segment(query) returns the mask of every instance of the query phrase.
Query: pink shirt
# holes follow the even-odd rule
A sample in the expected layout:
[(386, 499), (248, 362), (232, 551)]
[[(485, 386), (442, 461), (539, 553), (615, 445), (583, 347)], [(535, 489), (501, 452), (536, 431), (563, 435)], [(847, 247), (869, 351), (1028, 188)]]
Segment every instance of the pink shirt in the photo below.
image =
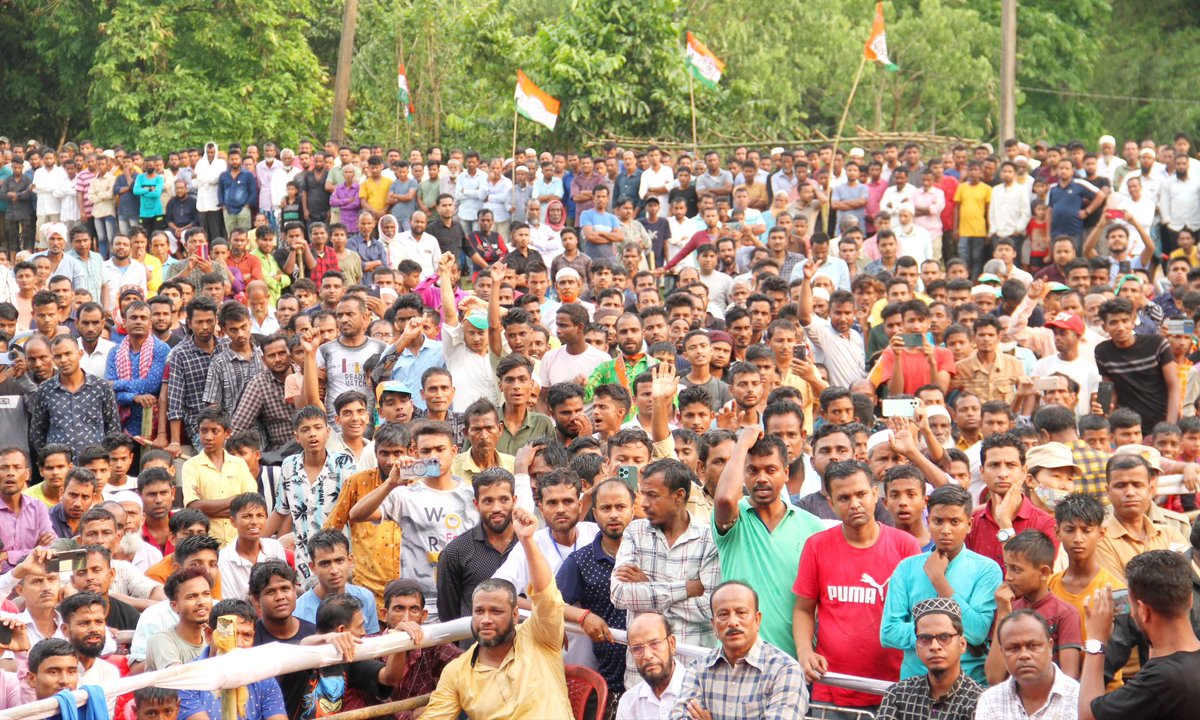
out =
[(915, 214), (914, 219), (915, 224), (922, 227), (933, 237), (940, 236), (943, 232), (943, 225), (941, 215), (945, 208), (946, 198), (941, 189), (937, 187), (932, 187), (927, 191), (923, 188), (917, 190), (913, 197), (913, 203), (916, 210), (928, 209), (932, 214)]

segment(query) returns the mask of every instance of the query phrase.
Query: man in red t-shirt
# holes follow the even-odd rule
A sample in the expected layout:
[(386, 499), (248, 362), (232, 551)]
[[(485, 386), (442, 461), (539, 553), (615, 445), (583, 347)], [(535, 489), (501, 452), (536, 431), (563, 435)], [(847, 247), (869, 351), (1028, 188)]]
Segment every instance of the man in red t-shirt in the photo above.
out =
[(989, 436), (982, 441), (980, 452), (980, 475), (988, 490), (987, 502), (972, 513), (972, 524), (965, 541), (969, 549), (998, 563), (1004, 569), (1004, 546), (1015, 535), (1025, 530), (1039, 530), (1052, 539), (1056, 552), (1058, 546), (1054, 517), (1036, 507), (1022, 491), (1026, 480), (1025, 453), (1021, 439), (1011, 433), (1004, 432)]
[[(797, 577), (792, 590), (796, 596), (793, 625), (798, 660), (813, 684), (813, 700), (843, 707), (873, 709), (881, 703), (881, 696), (824, 685), (819, 680), (829, 671), (894, 682), (899, 679), (903, 653), (880, 646), (880, 629), (888, 581), (902, 559), (921, 553), (918, 543), (910, 534), (878, 523), (874, 515), (878, 497), (868, 465), (852, 460), (830, 463), (823, 476), (824, 489), (842, 525), (810, 536), (802, 551)], [(819, 614), (821, 627), (817, 633), (816, 619)]]
[[(873, 381), (878, 380), (886, 384), (887, 395), (894, 397), (902, 394), (915, 395), (918, 388), (930, 384), (936, 384), (945, 392), (949, 391), (951, 378), (956, 372), (953, 353), (949, 349), (936, 347), (928, 337), (931, 321), (929, 306), (921, 299), (912, 299), (905, 303), (903, 311), (903, 332), (892, 336), (889, 346), (881, 354), (876, 368), (871, 375)], [(906, 338), (920, 337), (922, 345), (914, 348), (906, 345)]]

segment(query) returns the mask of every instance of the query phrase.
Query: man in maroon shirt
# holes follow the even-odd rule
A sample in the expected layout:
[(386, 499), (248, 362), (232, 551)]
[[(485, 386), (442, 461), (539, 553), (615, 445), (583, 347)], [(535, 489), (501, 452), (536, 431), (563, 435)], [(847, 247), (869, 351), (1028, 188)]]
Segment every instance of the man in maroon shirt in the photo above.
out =
[(1004, 569), (1004, 544), (1018, 533), (1028, 529), (1039, 530), (1051, 538), (1057, 547), (1054, 518), (1036, 507), (1022, 492), (1026, 477), (1023, 442), (1015, 435), (1007, 432), (993, 435), (982, 440), (980, 454), (980, 474), (987, 488), (987, 498), (972, 515), (972, 526), (965, 540), (969, 549), (995, 561)]

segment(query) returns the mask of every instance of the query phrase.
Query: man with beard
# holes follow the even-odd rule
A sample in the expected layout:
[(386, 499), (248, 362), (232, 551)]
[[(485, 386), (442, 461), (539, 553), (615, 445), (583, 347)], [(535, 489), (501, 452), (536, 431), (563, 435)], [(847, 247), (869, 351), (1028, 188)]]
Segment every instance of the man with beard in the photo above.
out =
[(823, 488), (842, 524), (808, 538), (795, 581), (794, 637), (799, 659), (808, 679), (815, 683), (813, 699), (845, 708), (868, 709), (878, 704), (878, 695), (846, 690), (819, 683), (828, 671), (871, 677), (893, 682), (899, 679), (902, 652), (884, 649), (878, 641), (886, 584), (900, 561), (921, 551), (913, 536), (880, 523), (874, 516), (879, 497), (867, 465), (852, 460), (829, 464), (823, 472)]
[(379, 610), (384, 611), (383, 592), (388, 582), (400, 576), (401, 570), (399, 551), (401, 538), (399, 525), (391, 521), (350, 523), (349, 518), (350, 511), (358, 501), (383, 484), (397, 462), (408, 454), (410, 435), (399, 423), (388, 422), (375, 429), (373, 449), (377, 467), (355, 473), (346, 479), (333, 509), (323, 525), (324, 530), (344, 530), (349, 523), (351, 545), (355, 555), (355, 581), (373, 593)]
[(146, 266), (132, 258), (132, 243), (130, 238), (124, 235), (117, 235), (112, 242), (112, 255), (104, 264), (105, 278), (104, 283), (105, 293), (103, 298), (96, 298), (96, 302), (102, 302), (106, 310), (110, 312), (117, 306), (119, 297), (123, 290), (128, 287), (135, 287), (141, 290), (144, 298), (147, 288), (148, 281)]
[(917, 603), (912, 609), (916, 651), (926, 673), (912, 676), (893, 685), (887, 692), (876, 716), (880, 720), (922, 720), (934, 716), (948, 720), (973, 720), (982, 688), (963, 670), (961, 658), (967, 648), (962, 610), (955, 600), (947, 597), (935, 597)]
[(436, 575), (438, 616), (443, 622), (470, 615), (472, 598), (476, 587), (495, 575), (508, 557), (517, 542), (512, 523), (512, 514), (515, 497), (515, 483), (512, 473), (503, 468), (493, 467), (476, 474), (472, 480), (475, 507), (480, 517), (480, 524), (451, 541), (439, 555)]
[(673, 706), (678, 698), (688, 671), (683, 663), (675, 661), (676, 640), (669, 620), (657, 613), (647, 613), (637, 617), (629, 626), (627, 636), (629, 651), (633, 656), (639, 675), (644, 681), (622, 695), (616, 709), (615, 720), (659, 720)]
[(761, 632), (764, 638), (790, 655), (795, 655), (796, 647), (793, 643), (792, 616), (794, 568), (800, 561), (800, 552), (809, 538), (826, 527), (818, 518), (786, 501), (783, 493), (788, 479), (788, 449), (783, 440), (774, 435), (765, 435), (756, 412), (743, 417), (737, 441), (721, 473), (715, 492), (713, 518), (713, 536), (720, 558), (723, 580), (741, 580), (755, 590), (767, 610)]
[[(75, 324), (78, 334), (81, 353), (81, 365), (88, 374), (103, 377), (107, 358), (115, 343), (101, 336), (105, 327), (104, 312), (98, 303), (88, 302), (79, 307)], [(69, 318), (69, 308), (64, 311), (60, 307), (59, 318)]]
[(206, 569), (197, 567), (180, 569), (169, 577), (164, 589), (170, 603), (170, 609), (179, 616), (176, 625), (151, 637), (146, 646), (146, 671), (162, 669), (194, 660), (203, 650), (205, 646), (203, 628), (207, 623), (212, 607), (212, 580)]
[(593, 371), (588, 379), (585, 390), (585, 401), (590, 401), (596, 387), (603, 384), (618, 383), (633, 394), (632, 379), (637, 377), (649, 369), (650, 357), (644, 351), (643, 319), (635, 313), (625, 313), (616, 320), (617, 345), (620, 352), (617, 357), (603, 362)]
[(293, 367), (286, 336), (277, 334), (268, 337), (261, 343), (263, 370), (250, 379), (236, 404), (236, 408), (231, 419), (233, 434), (239, 434), (253, 428), (262, 428), (265, 432), (268, 451), (281, 451), (293, 438), (291, 422), (293, 411), (285, 400), (285, 382)]
[(570, 554), (557, 571), (556, 582), (567, 605), (565, 616), (568, 621), (578, 623), (592, 642), (600, 674), (605, 678), (611, 693), (618, 695), (624, 692), (625, 646), (614, 642), (611, 628), (625, 630), (626, 614), (613, 606), (610, 597), (610, 582), (615, 560), (625, 529), (633, 519), (635, 496), (633, 490), (621, 480), (610, 478), (594, 486), (592, 510), (600, 531), (590, 544)]
[(578, 437), (590, 435), (593, 429), (592, 423), (584, 411), (584, 390), (582, 386), (571, 382), (565, 382), (552, 385), (546, 393), (546, 400), (554, 422), (558, 440), (565, 446)]
[(183, 452), (182, 445), (187, 442), (194, 450), (201, 447), (199, 427), (200, 423), (199, 414), (204, 405), (202, 399), (211, 362), (219, 349), (223, 349), (229, 341), (215, 337), (218, 306), (211, 298), (200, 296), (192, 299), (186, 306), (187, 323), (191, 336), (172, 349), (168, 357), (170, 376), (168, 383), (167, 415), (170, 426), (170, 442), (165, 449), (177, 457)]
[[(94, 592), (85, 591), (69, 596), (60, 603), (57, 610), (61, 621), (61, 632), (77, 653), (80, 668), (79, 683), (83, 685), (107, 685), (122, 677), (116, 666), (100, 659), (107, 640), (106, 615), (104, 598)], [(115, 702), (115, 698), (108, 701), (110, 715), (114, 710)]]
[(105, 613), (105, 624), (112, 629), (134, 631), (140, 614), (132, 606), (113, 596), (109, 592), (115, 576), (112, 566), (112, 556), (108, 548), (97, 545), (84, 547), (85, 555), (82, 564), (76, 566), (71, 579), (73, 588), (80, 594), (93, 593), (99, 597), (107, 609)]
[(132, 303), (123, 312), (126, 336), (108, 356), (103, 375), (112, 385), (117, 401), (122, 427), (131, 436), (142, 436), (143, 414), (147, 412), (153, 413), (157, 407), (165, 370), (166, 359), (170, 351), (170, 345), (151, 334), (153, 314), (151, 307), (140, 300)]
[[(55, 375), (55, 369), (49, 346), (49, 339), (44, 336), (35, 334), (28, 339), (24, 345), (28, 370), (27, 374), (38, 387)], [(31, 401), (32, 397), (26, 400)]]
[(181, 343), (184, 339), (173, 331), (178, 328), (178, 315), (175, 311), (175, 302), (166, 295), (161, 294), (150, 299), (147, 303), (150, 310), (150, 327), (151, 333), (156, 339), (165, 343), (171, 348)]
[(450, 720), (464, 713), (470, 717), (571, 717), (563, 666), (564, 605), (548, 561), (535, 539), (537, 519), (521, 507), (513, 511), (514, 529), (523, 550), (522, 557), (528, 566), (529, 594), (533, 609), (531, 617), (519, 626), (516, 590), (508, 581), (494, 578), (483, 582), (475, 589), (472, 599), (472, 634), (477, 644), (446, 666), (422, 718), (429, 720)]
[[(689, 492), (698, 483), (694, 474), (677, 459), (663, 459), (649, 464), (642, 473), (640, 498), (644, 519), (633, 520), (625, 533), (615, 560), (611, 596), (615, 606), (627, 611), (629, 620), (644, 612), (658, 612), (671, 619), (684, 642), (709, 647), (714, 644), (711, 609), (707, 601), (712, 589), (720, 583), (720, 564), (710, 525), (699, 523), (686, 509)], [(638, 678), (631, 658), (626, 664), (626, 683), (631, 686)]]

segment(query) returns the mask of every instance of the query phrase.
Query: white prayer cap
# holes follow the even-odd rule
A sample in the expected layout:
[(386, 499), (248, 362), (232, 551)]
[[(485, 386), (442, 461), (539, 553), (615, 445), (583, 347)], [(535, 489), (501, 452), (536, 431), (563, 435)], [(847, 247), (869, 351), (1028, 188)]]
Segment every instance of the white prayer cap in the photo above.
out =
[(877, 432), (870, 436), (867, 443), (867, 454), (869, 456), (873, 449), (881, 445), (889, 443), (892, 441), (892, 434), (891, 430), (886, 429)]

